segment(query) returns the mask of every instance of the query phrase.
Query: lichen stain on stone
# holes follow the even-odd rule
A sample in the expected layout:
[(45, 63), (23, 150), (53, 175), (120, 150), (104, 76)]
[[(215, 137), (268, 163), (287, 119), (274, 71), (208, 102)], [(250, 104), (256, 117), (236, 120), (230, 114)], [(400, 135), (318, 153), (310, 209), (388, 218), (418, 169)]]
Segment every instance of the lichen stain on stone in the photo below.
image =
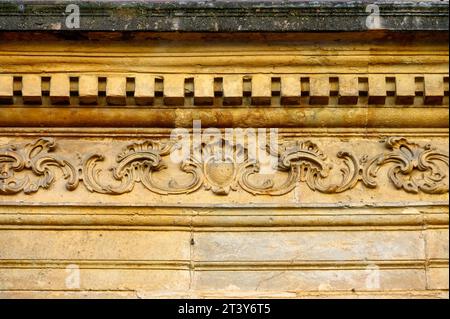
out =
[(179, 30), (180, 26), (180, 19), (176, 17), (175, 16), (172, 20), (172, 30), (177, 31)]
[(61, 23), (53, 23), (49, 25), (49, 28), (52, 30), (61, 30), (62, 26)]

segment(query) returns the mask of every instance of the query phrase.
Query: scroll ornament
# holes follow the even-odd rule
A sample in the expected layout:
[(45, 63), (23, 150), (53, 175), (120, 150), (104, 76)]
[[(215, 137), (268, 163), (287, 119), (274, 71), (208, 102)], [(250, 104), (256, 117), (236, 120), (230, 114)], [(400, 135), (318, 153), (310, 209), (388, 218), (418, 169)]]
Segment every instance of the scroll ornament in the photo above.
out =
[[(362, 178), (366, 186), (373, 188), (377, 186), (376, 179), (379, 169), (389, 163), (393, 163), (393, 166), (389, 169), (388, 174), (389, 178), (398, 189), (402, 189), (407, 192), (416, 194), (421, 191), (430, 194), (443, 194), (449, 191), (448, 178), (449, 156), (437, 150), (428, 144), (423, 147), (415, 143), (408, 142), (405, 138), (397, 137), (386, 138), (385, 145), (390, 151), (386, 153), (380, 154), (367, 161), (363, 167), (362, 174)], [(446, 170), (442, 170), (439, 162), (446, 166)]]
[[(185, 176), (182, 183), (171, 175), (167, 165), (171, 152), (179, 147), (176, 141), (147, 141), (128, 145), (116, 158), (116, 163), (110, 175), (99, 167), (104, 158), (101, 154), (93, 154), (77, 165), (56, 153), (57, 145), (53, 139), (41, 139), (25, 145), (8, 145), (0, 148), (0, 195), (11, 195), (19, 193), (31, 194), (36, 192), (41, 188), (48, 189), (54, 184), (58, 169), (66, 180), (66, 188), (70, 191), (76, 190), (81, 180), (89, 192), (113, 195), (118, 195), (132, 192), (137, 183), (142, 184), (149, 192), (164, 195), (188, 194), (198, 191), (201, 187), (218, 195), (227, 195), (240, 189), (254, 195), (280, 196), (292, 192), (300, 182), (306, 184), (311, 190), (327, 194), (340, 193), (350, 190), (360, 183), (369, 188), (377, 188), (377, 179), (382, 168), (387, 168), (387, 176), (394, 186), (409, 193), (445, 194), (449, 192), (448, 177), (449, 155), (429, 145), (422, 146), (400, 137), (390, 137), (383, 141), (386, 151), (371, 157), (365, 155), (359, 158), (346, 151), (339, 152), (334, 162), (312, 141), (288, 141), (280, 144), (277, 150), (267, 147), (267, 153), (278, 158), (277, 175), (284, 176), (284, 181), (276, 181), (274, 176), (261, 174), (260, 162), (251, 158), (245, 146), (226, 140), (198, 145), (192, 155), (178, 165), (179, 173)], [(153, 175), (157, 173), (169, 172), (166, 180), (162, 181)], [(219, 146), (223, 151), (218, 155)]]
[(137, 182), (142, 183), (146, 189), (155, 193), (163, 195), (189, 193), (198, 189), (201, 185), (201, 176), (197, 166), (193, 163), (186, 162), (181, 165), (180, 169), (187, 174), (192, 175), (192, 181), (187, 185), (180, 186), (174, 179), (169, 180), (167, 186), (160, 185), (154, 180), (153, 176), (154, 172), (160, 171), (168, 167), (164, 163), (162, 158), (169, 155), (176, 144), (172, 141), (164, 142), (146, 141), (145, 142), (132, 144), (125, 148), (123, 152), (118, 155), (116, 160), (117, 166), (113, 168), (113, 178), (121, 183), (117, 186), (113, 186), (104, 183), (100, 177), (102, 169), (98, 169), (97, 164), (103, 160), (103, 156), (96, 154), (87, 159), (83, 167), (84, 177), (83, 181), (89, 191), (104, 194), (118, 195), (131, 192)]
[[(71, 191), (76, 189), (79, 183), (78, 170), (67, 160), (59, 156), (52, 153), (56, 146), (54, 140), (48, 139), (39, 139), (33, 143), (27, 144), (23, 147), (11, 145), (4, 147), (0, 147), (0, 195), (9, 195), (16, 194), (23, 191), (26, 194), (36, 193), (40, 188), (47, 189), (55, 182), (55, 169), (60, 169), (63, 173), (64, 178), (67, 179), (66, 188)], [(20, 178), (16, 177), (16, 173), (27, 171), (32, 173)]]

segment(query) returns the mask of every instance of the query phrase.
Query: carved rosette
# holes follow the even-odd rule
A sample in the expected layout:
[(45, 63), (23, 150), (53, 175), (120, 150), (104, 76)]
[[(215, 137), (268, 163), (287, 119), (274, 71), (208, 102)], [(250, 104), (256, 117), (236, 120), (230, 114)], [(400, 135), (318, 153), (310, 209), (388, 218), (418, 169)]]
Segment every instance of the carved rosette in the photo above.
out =
[[(94, 154), (85, 159), (79, 168), (67, 159), (55, 154), (56, 144), (52, 139), (41, 139), (26, 145), (8, 145), (0, 148), (0, 195), (12, 195), (23, 191), (26, 194), (36, 193), (40, 188), (48, 189), (56, 180), (56, 170), (60, 170), (67, 181), (66, 188), (71, 191), (76, 189), (81, 179), (89, 192), (113, 195), (119, 195), (133, 191), (136, 183), (140, 183), (149, 191), (163, 195), (186, 194), (198, 191), (201, 187), (218, 195), (227, 195), (239, 188), (253, 195), (263, 195), (278, 196), (290, 193), (301, 183), (306, 184), (311, 190), (327, 194), (344, 192), (354, 188), (359, 182), (369, 188), (377, 187), (378, 174), (385, 168), (389, 179), (395, 187), (410, 193), (444, 194), (449, 191), (448, 173), (449, 155), (429, 145), (421, 146), (400, 137), (390, 137), (383, 141), (387, 151), (372, 157), (364, 154), (359, 158), (347, 151), (340, 151), (333, 162), (313, 141), (300, 141), (296, 140), (284, 142), (276, 149), (267, 148), (267, 154), (278, 158), (278, 163), (274, 174), (262, 174), (260, 161), (251, 158), (245, 146), (222, 139), (192, 147), (193, 155), (178, 164), (178, 170), (187, 177), (181, 182), (171, 174), (163, 180), (155, 178), (155, 173), (165, 171), (173, 174), (172, 170), (167, 170), (171, 152), (180, 147), (176, 141), (147, 141), (129, 145), (118, 155), (111, 176), (98, 167), (104, 158), (101, 154)], [(280, 181), (276, 182), (276, 174)]]

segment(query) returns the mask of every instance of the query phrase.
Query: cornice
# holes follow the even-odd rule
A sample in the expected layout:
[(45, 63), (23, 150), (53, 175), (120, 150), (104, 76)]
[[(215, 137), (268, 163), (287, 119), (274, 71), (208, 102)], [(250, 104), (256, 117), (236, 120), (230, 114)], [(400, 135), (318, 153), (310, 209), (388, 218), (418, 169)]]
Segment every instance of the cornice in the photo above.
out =
[(137, 127), (158, 128), (192, 127), (192, 121), (198, 119), (206, 127), (349, 128), (448, 128), (448, 48), (444, 36), (429, 38), (422, 34), (409, 38), (385, 36), (373, 42), (356, 39), (348, 34), (343, 37), (317, 33), (306, 36), (290, 34), (281, 36), (267, 35), (267, 39), (256, 40), (242, 34), (235, 39), (218, 37), (211, 38), (186, 34), (177, 38), (107, 41), (32, 41), (6, 38), (0, 42), (0, 125), (4, 127)]
[(20, 106), (38, 104), (44, 106), (73, 105), (146, 106), (153, 105), (157, 107), (213, 107), (284, 106), (307, 106), (322, 105), (329, 106), (352, 105), (402, 106), (447, 105), (443, 101), (448, 99), (448, 74), (360, 74), (356, 73), (332, 74), (272, 74), (203, 74), (154, 74), (150, 73), (130, 74), (93, 74), (59, 73), (57, 74), (0, 74), (0, 97), (2, 104)]
[(408, 38), (384, 36), (375, 41), (363, 41), (348, 34), (342, 37), (330, 34), (267, 36), (266, 40), (260, 38), (256, 40), (242, 34), (235, 39), (184, 34), (177, 38), (108, 41), (32, 41), (9, 38), (0, 41), (0, 125), (4, 127), (131, 127), (154, 128), (192, 127), (193, 119), (201, 120), (204, 127), (351, 128), (448, 128), (448, 48), (444, 36), (427, 38), (424, 34)]
[(448, 31), (448, 1), (298, 1), (22, 1), (0, 1), (0, 30), (21, 31), (54, 30), (65, 30), (66, 7), (68, 3), (78, 5), (81, 13), (81, 23), (78, 31), (145, 31), (168, 32), (293, 32), (324, 31), (368, 31), (366, 24), (367, 16), (373, 11), (366, 9), (369, 4), (378, 6), (382, 20), (378, 29), (400, 31), (419, 31), (423, 30)]

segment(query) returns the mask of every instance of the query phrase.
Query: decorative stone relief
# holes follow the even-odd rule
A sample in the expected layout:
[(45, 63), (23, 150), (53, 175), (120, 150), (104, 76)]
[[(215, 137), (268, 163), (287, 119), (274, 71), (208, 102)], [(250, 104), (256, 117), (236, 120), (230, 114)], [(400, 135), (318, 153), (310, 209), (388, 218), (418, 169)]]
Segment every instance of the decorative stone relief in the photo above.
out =
[(362, 176), (365, 185), (372, 188), (377, 186), (376, 179), (379, 169), (390, 162), (395, 164), (389, 169), (388, 176), (396, 188), (405, 190), (407, 192), (416, 194), (421, 191), (430, 194), (440, 194), (447, 193), (449, 189), (448, 182), (444, 181), (448, 179), (447, 170), (443, 171), (438, 164), (438, 162), (445, 163), (448, 169), (449, 159), (448, 155), (437, 150), (428, 144), (423, 147), (415, 143), (408, 142), (405, 138), (397, 137), (387, 138), (385, 144), (390, 151), (376, 156), (366, 161), (365, 165), (363, 165)]
[(87, 159), (83, 167), (84, 175), (84, 182), (89, 191), (106, 194), (118, 195), (133, 191), (135, 183), (140, 182), (150, 191), (160, 194), (176, 194), (189, 193), (198, 189), (201, 185), (201, 176), (197, 166), (193, 163), (183, 163), (180, 169), (188, 174), (192, 174), (192, 182), (185, 186), (179, 186), (175, 180), (170, 180), (167, 186), (162, 186), (157, 184), (152, 177), (153, 172), (167, 168), (163, 162), (162, 157), (169, 155), (175, 144), (173, 141), (164, 142), (146, 141), (145, 142), (132, 144), (125, 148), (123, 152), (118, 155), (116, 160), (118, 164), (113, 170), (113, 176), (115, 180), (120, 181), (120, 185), (116, 187), (108, 185), (102, 181), (99, 177), (101, 170), (97, 168), (98, 162), (104, 159), (102, 155), (94, 155)]
[[(66, 188), (69, 190), (75, 190), (79, 184), (78, 172), (74, 165), (67, 160), (53, 153), (56, 147), (56, 143), (51, 139), (40, 139), (32, 143), (22, 146), (8, 145), (0, 148), (0, 195), (10, 195), (18, 193), (22, 191), (26, 194), (36, 193), (40, 188), (48, 189), (55, 182), (55, 175), (54, 170), (58, 169), (62, 170), (65, 179), (67, 179)], [(15, 175), (17, 173), (27, 171), (33, 173), (21, 178)]]
[[(0, 104), (14, 105), (27, 104), (46, 104), (53, 106), (86, 104), (91, 106), (102, 105), (102, 95), (106, 96), (105, 105), (118, 106), (132, 105), (179, 106), (188, 106), (185, 92), (192, 91), (194, 105), (199, 106), (211, 105), (218, 106), (242, 105), (246, 106), (271, 104), (271, 97), (280, 96), (279, 106), (307, 104), (312, 105), (356, 105), (367, 103), (371, 105), (415, 105), (416, 91), (420, 92), (419, 105), (445, 105), (445, 98), (448, 93), (448, 74), (425, 75), (415, 74), (396, 74), (391, 77), (376, 74), (362, 75), (334, 74), (294, 74), (273, 76), (270, 71), (264, 74), (243, 74), (231, 75), (219, 73), (193, 76), (189, 74), (103, 74), (99, 76), (88, 74), (49, 74), (44, 77), (38, 74), (20, 74), (20, 80), (15, 74), (0, 74)], [(340, 98), (334, 102), (331, 95), (332, 83), (336, 83)], [(360, 99), (360, 80), (368, 84), (363, 92), (369, 99)], [(23, 88), (20, 96), (13, 91), (14, 81)], [(135, 82), (134, 88), (127, 88), (126, 84), (127, 78), (133, 78)], [(79, 85), (75, 95), (70, 92), (76, 80)], [(279, 92), (272, 87), (272, 82), (281, 87)], [(310, 84), (302, 88), (301, 79), (305, 80)], [(243, 85), (246, 77), (251, 85)], [(49, 94), (49, 100), (43, 98), (45, 92)], [(103, 85), (102, 79), (106, 79), (106, 85)], [(244, 97), (248, 95), (252, 97), (248, 100)], [(387, 98), (392, 95), (395, 99)], [(157, 96), (164, 96), (160, 100)], [(333, 82), (335, 77), (338, 82)]]
[[(360, 182), (368, 188), (376, 188), (381, 168), (388, 167), (387, 176), (394, 186), (409, 193), (443, 194), (449, 191), (448, 178), (449, 155), (429, 145), (422, 146), (400, 137), (390, 137), (382, 141), (388, 151), (372, 156), (363, 154), (360, 158), (343, 150), (336, 155), (341, 165), (336, 165), (314, 142), (294, 140), (281, 143), (276, 151), (267, 145), (267, 153), (278, 158), (274, 175), (261, 174), (259, 160), (253, 160), (245, 146), (222, 139), (218, 142), (200, 144), (192, 155), (179, 164), (179, 171), (188, 177), (188, 182), (179, 183), (171, 174), (165, 182), (157, 181), (153, 175), (166, 169), (171, 152), (179, 148), (177, 142), (172, 140), (160, 141), (148, 141), (130, 144), (116, 157), (116, 164), (112, 169), (112, 179), (118, 182), (117, 186), (110, 185), (105, 179), (106, 173), (98, 167), (104, 158), (101, 154), (89, 155), (79, 166), (55, 153), (57, 146), (53, 139), (41, 139), (25, 145), (7, 145), (0, 148), (0, 195), (12, 195), (23, 191), (26, 194), (36, 193), (40, 188), (49, 189), (56, 178), (55, 170), (61, 170), (66, 181), (66, 188), (70, 191), (75, 190), (81, 180), (90, 192), (113, 195), (119, 195), (133, 191), (136, 183), (140, 183), (151, 192), (164, 195), (185, 194), (196, 192), (202, 187), (218, 195), (227, 195), (232, 191), (243, 190), (254, 195), (264, 195), (277, 196), (286, 194), (294, 190), (298, 183), (304, 183), (312, 190), (327, 194), (346, 192), (354, 187)], [(286, 175), (284, 182), (275, 182), (275, 175)], [(224, 150), (219, 157), (216, 149), (219, 145)]]

